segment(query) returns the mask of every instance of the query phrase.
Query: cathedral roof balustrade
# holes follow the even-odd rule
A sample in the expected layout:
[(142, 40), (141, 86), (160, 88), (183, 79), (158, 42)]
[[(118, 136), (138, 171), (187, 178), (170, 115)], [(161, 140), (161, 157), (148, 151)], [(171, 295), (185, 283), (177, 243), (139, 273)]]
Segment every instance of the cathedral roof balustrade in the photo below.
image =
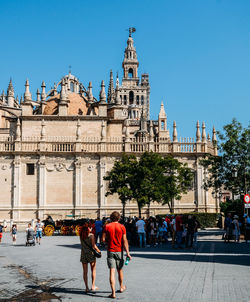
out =
[(105, 152), (118, 153), (124, 152), (131, 153), (142, 153), (146, 151), (151, 151), (159, 153), (184, 153), (188, 154), (203, 153), (207, 153), (216, 154), (216, 150), (214, 147), (213, 142), (209, 141), (205, 143), (199, 142), (194, 142), (194, 139), (186, 138), (176, 142), (172, 142), (168, 140), (164, 140), (156, 139), (155, 141), (151, 141), (146, 137), (129, 138), (128, 140), (122, 141), (122, 137), (108, 137), (104, 140), (99, 137), (83, 137), (80, 141), (76, 141), (76, 138), (72, 137), (48, 137), (42, 142), (39, 137), (26, 137), (19, 141), (15, 141), (12, 136), (7, 138), (1, 138), (0, 143), (0, 153), (26, 152), (31, 153), (35, 152), (52, 153), (64, 152), (71, 153), (79, 152), (96, 153), (101, 153)]

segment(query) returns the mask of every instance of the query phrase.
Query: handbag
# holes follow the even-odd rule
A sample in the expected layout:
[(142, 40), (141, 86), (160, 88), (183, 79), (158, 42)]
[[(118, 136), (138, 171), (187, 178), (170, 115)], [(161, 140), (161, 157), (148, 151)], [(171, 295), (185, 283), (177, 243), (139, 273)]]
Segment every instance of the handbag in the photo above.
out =
[(97, 258), (101, 258), (102, 255), (101, 252), (96, 251), (93, 247), (88, 244), (84, 239), (83, 241), (91, 250), (94, 254), (95, 257)]

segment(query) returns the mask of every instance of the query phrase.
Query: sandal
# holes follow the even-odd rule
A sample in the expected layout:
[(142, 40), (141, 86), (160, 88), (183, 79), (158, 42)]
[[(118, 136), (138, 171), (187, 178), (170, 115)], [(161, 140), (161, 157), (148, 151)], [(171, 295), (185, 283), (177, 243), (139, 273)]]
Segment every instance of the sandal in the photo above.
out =
[(116, 296), (113, 296), (111, 293), (108, 297), (108, 298), (115, 299), (116, 299)]

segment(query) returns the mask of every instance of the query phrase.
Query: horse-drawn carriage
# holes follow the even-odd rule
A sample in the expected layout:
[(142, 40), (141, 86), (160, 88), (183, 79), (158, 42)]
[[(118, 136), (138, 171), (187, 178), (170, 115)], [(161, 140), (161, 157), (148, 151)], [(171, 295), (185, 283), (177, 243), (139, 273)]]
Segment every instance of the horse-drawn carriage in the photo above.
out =
[(51, 216), (48, 216), (44, 221), (43, 219), (44, 227), (44, 234), (47, 236), (51, 236), (56, 233), (59, 235), (75, 235), (79, 236), (81, 227), (84, 223), (88, 221), (89, 220), (85, 218), (73, 219), (68, 219), (58, 220), (54, 221)]

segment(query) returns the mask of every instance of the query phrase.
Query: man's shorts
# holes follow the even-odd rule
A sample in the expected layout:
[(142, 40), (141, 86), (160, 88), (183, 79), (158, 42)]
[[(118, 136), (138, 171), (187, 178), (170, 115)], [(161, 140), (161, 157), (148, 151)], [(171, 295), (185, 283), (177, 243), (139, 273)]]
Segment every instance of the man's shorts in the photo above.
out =
[(36, 234), (36, 238), (42, 238), (42, 231), (37, 231)]
[(107, 263), (109, 268), (113, 268), (122, 269), (122, 268), (124, 264), (124, 260), (122, 256), (122, 252), (108, 252), (107, 255)]

